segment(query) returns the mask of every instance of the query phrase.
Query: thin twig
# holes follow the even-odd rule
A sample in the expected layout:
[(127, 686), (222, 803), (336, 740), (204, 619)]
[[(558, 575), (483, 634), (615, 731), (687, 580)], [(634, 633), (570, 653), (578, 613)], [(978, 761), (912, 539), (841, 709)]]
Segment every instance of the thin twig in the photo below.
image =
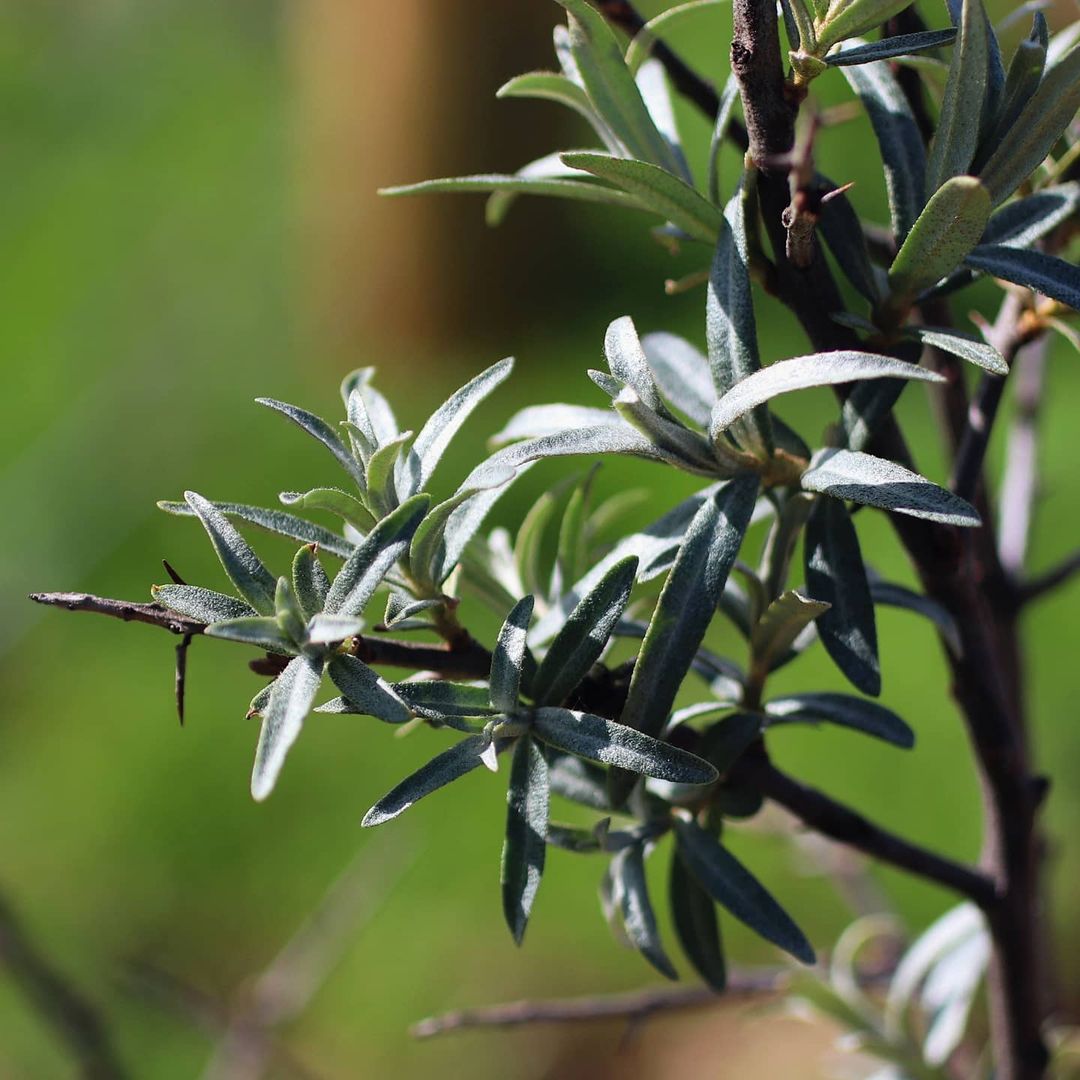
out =
[(1019, 587), (1020, 604), (1028, 604), (1048, 594), (1067, 582), (1080, 571), (1080, 550), (1072, 554), (1057, 565), (1044, 573), (1034, 577)]
[(52, 966), (29, 938), (12, 909), (4, 898), (0, 897), (0, 962), (39, 1017), (49, 1026), (77, 1064), (79, 1075), (88, 1080), (120, 1080), (128, 1075), (117, 1055), (104, 1020), (97, 1010), (70, 981)]

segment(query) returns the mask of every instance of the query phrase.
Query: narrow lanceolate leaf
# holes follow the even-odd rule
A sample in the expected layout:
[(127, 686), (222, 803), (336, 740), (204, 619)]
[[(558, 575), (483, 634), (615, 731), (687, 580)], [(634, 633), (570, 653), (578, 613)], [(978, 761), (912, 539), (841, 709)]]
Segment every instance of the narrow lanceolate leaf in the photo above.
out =
[(957, 625), (951, 614), (941, 605), (930, 598), (898, 584), (874, 580), (870, 586), (871, 594), (875, 604), (897, 607), (917, 613), (930, 620), (934, 624), (953, 653), (960, 658), (964, 653)]
[(288, 752), (298, 736), (320, 686), (323, 672), (323, 660), (300, 656), (292, 660), (276, 680), (264, 711), (251, 782), (251, 794), (258, 801), (265, 799), (273, 789)]
[(882, 24), (905, 7), (901, 0), (848, 0), (847, 3), (831, 3), (828, 8), (834, 14), (824, 19), (822, 28), (818, 34), (818, 47), (824, 49), (838, 42), (864, 33)]
[(661, 941), (655, 915), (648, 893), (644, 864), (644, 850), (642, 844), (634, 844), (617, 853), (612, 862), (612, 873), (625, 931), (632, 944), (660, 973), (673, 980), (677, 980), (678, 974), (664, 950)]
[(633, 321), (629, 316), (623, 316), (610, 323), (605, 334), (604, 351), (611, 375), (631, 389), (647, 407), (663, 416), (667, 416), (668, 412), (661, 398), (644, 350)]
[[(727, 206), (711, 265), (706, 299), (706, 336), (709, 362), (717, 395), (725, 394), (739, 382), (760, 369), (756, 327), (750, 279), (745, 193), (741, 184)], [(771, 448), (771, 428), (767, 409), (760, 408), (734, 433), (751, 444), (746, 448), (767, 451)], [(744, 174), (743, 185), (749, 182)]]
[(367, 665), (355, 657), (335, 654), (329, 661), (327, 670), (331, 679), (356, 712), (375, 717), (388, 723), (404, 723), (412, 718), (411, 711), (389, 684)]
[(710, 375), (708, 361), (702, 353), (686, 340), (674, 334), (663, 332), (655, 332), (645, 336), (641, 342), (650, 369), (659, 387), (667, 399), (690, 419), (703, 427), (707, 427), (712, 407), (716, 399), (716, 390)]
[(533, 682), (534, 699), (538, 705), (560, 704), (574, 689), (600, 656), (617, 622), (628, 603), (638, 564), (637, 558), (632, 556), (615, 564), (594, 588), (576, 606), (551, 644), (538, 669)]
[(263, 650), (281, 654), (295, 654), (298, 650), (293, 641), (280, 625), (276, 618), (255, 616), (235, 618), (212, 623), (206, 628), (205, 633), (209, 636), (254, 646)]
[(833, 723), (859, 731), (905, 749), (914, 746), (915, 736), (911, 729), (899, 716), (876, 702), (837, 693), (804, 693), (767, 702), (765, 710), (771, 724), (806, 721)]
[(376, 826), (396, 817), (424, 797), (465, 775), (482, 764), (482, 755), (492, 741), (485, 735), (475, 735), (466, 738), (449, 749), (438, 755), (395, 787), (366, 813), (362, 821), (364, 827)]
[(606, 154), (582, 152), (560, 154), (565, 164), (593, 175), (618, 187), (663, 219), (670, 222), (689, 236), (705, 243), (714, 243), (720, 226), (721, 216), (719, 210), (682, 179), (663, 168), (645, 161), (613, 157)]
[(719, 105), (710, 142), (707, 173), (707, 190), (711, 201), (716, 204), (721, 203), (720, 188), (720, 174), (719, 161), (720, 151), (731, 125), (735, 104), (739, 99), (740, 94), (738, 80), (732, 71), (728, 77), (720, 93)]
[(629, 692), (620, 720), (631, 728), (655, 735), (663, 729), (679, 688), (689, 670), (722, 595), (727, 576), (735, 560), (756, 501), (758, 486), (756, 477), (742, 477), (728, 483), (701, 505), (687, 530), (673, 566), (656, 605), (634, 669)]
[(393, 684), (394, 693), (407, 703), (411, 710), (430, 719), (440, 719), (446, 717), (484, 717), (496, 714), (497, 710), (491, 706), (487, 687), (439, 679), (406, 681)]
[(874, 130), (885, 171), (885, 178), (893, 230), (898, 240), (902, 242), (914, 224), (925, 202), (926, 153), (920, 130), (906, 98), (889, 65), (883, 62), (842, 68), (844, 75), (862, 102)]
[(705, 439), (676, 420), (669, 420), (642, 403), (631, 387), (623, 387), (613, 399), (613, 405), (617, 413), (630, 425), (641, 432), (656, 447), (671, 454), (678, 460), (703, 473), (727, 471), (730, 475), (730, 468), (726, 461), (721, 464)]
[(688, 869), (682, 856), (676, 847), (672, 854), (669, 883), (669, 899), (673, 922), (680, 944), (688, 959), (707, 985), (720, 994), (726, 987), (726, 967), (714, 901)]
[(317, 488), (304, 492), (280, 492), (279, 498), (283, 505), (336, 514), (359, 530), (365, 531), (374, 525), (375, 520), (367, 509), (360, 501), (344, 491), (336, 488)]
[(949, 329), (940, 329), (929, 327), (910, 327), (910, 334), (924, 345), (936, 348), (966, 360), (995, 375), (1007, 375), (1009, 368), (1005, 360), (993, 346), (973, 336)]
[(809, 469), (802, 476), (801, 485), (804, 490), (817, 492), (886, 510), (962, 527), (977, 527), (980, 523), (979, 515), (970, 504), (919, 475), (893, 462), (864, 453), (828, 448), (816, 454)]
[[(821, 234), (844, 274), (861, 295), (875, 305), (880, 301), (880, 272), (871, 264), (865, 234), (859, 217), (851, 203), (845, 195), (838, 195), (825, 203), (821, 208), (818, 227)], [(840, 186), (819, 174), (815, 181), (819, 189), (827, 192), (836, 190)]]
[[(295, 515), (277, 510), (229, 502), (216, 501), (211, 504), (217, 511), (229, 517), (238, 518), (268, 532), (304, 543), (317, 543), (321, 549), (342, 558), (348, 557), (354, 546), (339, 535)], [(187, 502), (159, 501), (158, 507), (168, 513), (180, 516), (195, 516), (195, 512)]]
[(769, 671), (785, 656), (805, 629), (829, 608), (827, 603), (810, 599), (793, 590), (789, 590), (773, 601), (763, 613), (752, 633), (751, 642), (755, 665), (763, 671)]
[(1076, 310), (1080, 310), (1080, 268), (1062, 259), (1034, 250), (979, 245), (966, 259), (967, 264), (973, 268), (1021, 286), (1033, 289)]
[(813, 354), (776, 362), (747, 376), (721, 397), (713, 408), (710, 429), (711, 437), (715, 440), (736, 421), (754, 408), (783, 394), (802, 389), (871, 379), (892, 378), (940, 382), (942, 377), (927, 369), (882, 355), (855, 351), (835, 351)]
[(419, 466), (410, 471), (408, 465), (415, 462), (407, 445), (413, 437), (413, 431), (407, 431), (394, 437), (378, 447), (370, 456), (366, 469), (366, 482), (369, 504), (375, 509), (385, 513), (397, 506), (401, 497), (414, 493), (419, 487), (415, 473)]
[(363, 470), (360, 464), (342, 441), (332, 426), (314, 414), (295, 406), (270, 398), (257, 398), (256, 402), (283, 414), (326, 447), (341, 465), (360, 486), (364, 486)]
[(614, 151), (611, 134), (596, 112), (583, 88), (562, 74), (550, 72), (536, 71), (513, 77), (496, 92), (496, 98), (528, 98), (552, 101), (574, 110), (591, 125), (610, 150)]
[(650, 116), (633, 77), (624, 60), (620, 43), (601, 14), (585, 0), (557, 0), (568, 11), (569, 41), (573, 59), (591, 103), (606, 124), (632, 156), (659, 165), (675, 173), (678, 167), (670, 148)]
[(610, 803), (607, 787), (607, 772), (601, 766), (568, 754), (560, 753), (547, 746), (544, 754), (549, 764), (549, 777), (552, 792), (562, 797), (594, 809), (610, 810)]
[(153, 586), (151, 592), (155, 601), (172, 610), (205, 623), (211, 623), (256, 615), (254, 609), (246, 603), (228, 595), (193, 586), (171, 584), (162, 586)]
[(624, 191), (588, 181), (557, 178), (524, 177), (512, 174), (481, 174), (458, 177), (434, 179), (412, 184), (380, 189), (379, 194), (390, 197), (437, 193), (505, 193), (560, 197), (576, 201), (617, 206), (625, 209), (648, 210), (647, 206), (636, 197)]
[(658, 41), (664, 40), (677, 26), (684, 22), (693, 22), (695, 16), (711, 8), (720, 8), (726, 5), (726, 0), (686, 0), (663, 11), (649, 20), (636, 34), (628, 46), (625, 57), (625, 62), (632, 72), (636, 71), (652, 53)]
[(1080, 209), (1080, 182), (1072, 181), (1010, 202), (992, 215), (979, 245), (997, 245), (1021, 248), (1030, 247), (1036, 241), (1049, 233)]
[(919, 217), (897, 255), (889, 271), (889, 288), (893, 295), (891, 303), (901, 308), (954, 270), (979, 241), (987, 225), (991, 208), (990, 197), (986, 189), (975, 177), (953, 176), (937, 190)]
[(534, 598), (530, 595), (521, 599), (510, 612), (501, 629), (493, 652), (489, 682), (491, 706), (498, 712), (512, 712), (518, 708), (518, 701), (527, 648), (526, 643), (528, 625), (532, 617)]
[[(277, 583), (275, 599), (276, 618), (279, 625), (291, 641), (299, 647), (303, 645), (307, 636), (304, 615), (288, 578), (280, 577)], [(350, 633), (360, 632), (358, 627)]]
[(694, 784), (709, 784), (717, 779), (717, 771), (701, 758), (620, 724), (592, 714), (551, 707), (545, 707), (534, 710), (533, 732), (537, 738), (555, 748), (588, 760), (615, 766), (639, 774), (677, 783)]
[(611, 410), (577, 405), (556, 403), (526, 407), (514, 415), (501, 431), (492, 436), (489, 441), (492, 445), (499, 446), (521, 439), (547, 436), (586, 427), (609, 426), (619, 426), (620, 420)]
[(223, 514), (196, 492), (187, 491), (184, 499), (201, 521), (228, 576), (242, 597), (258, 612), (269, 616), (275, 611), (274, 601), (276, 581), (257, 556)]
[(306, 642), (315, 645), (327, 645), (341, 642), (360, 633), (363, 628), (363, 621), (357, 617), (328, 614), (321, 612), (314, 615), (306, 626)]
[(952, 27), (945, 29), (892, 36), (872, 43), (840, 50), (825, 57), (825, 63), (830, 66), (849, 66), (884, 60), (899, 56), (910, 55), (951, 44), (957, 36), (957, 28)]
[(842, 673), (862, 692), (876, 697), (881, 691), (881, 678), (874, 608), (857, 534), (846, 507), (842, 501), (834, 499), (818, 499), (811, 511), (804, 534), (804, 556), (807, 590), (810, 596), (831, 606), (816, 619), (818, 633), (828, 653)]
[(507, 358), (490, 367), (463, 386), (435, 411), (416, 436), (413, 448), (420, 461), (420, 474), (416, 490), (423, 490), (445, 450), (454, 436), (477, 406), (499, 385), (510, 375), (514, 362), (512, 358)]
[(691, 873), (705, 890), (734, 916), (760, 935), (807, 965), (815, 962), (814, 950), (801, 931), (771, 895), (744, 866), (711, 835), (694, 822), (677, 820), (675, 826), (679, 851)]
[(762, 731), (762, 721), (760, 715), (753, 713), (734, 713), (713, 724), (704, 734), (698, 746), (699, 754), (715, 766), (722, 776), (760, 736)]
[(1007, 136), (997, 146), (980, 173), (980, 177), (990, 193), (994, 204), (999, 204), (1009, 197), (1042, 162), (1080, 109), (1080, 43), (1048, 69), (1039, 87), (1020, 113)]
[(935, 192), (949, 179), (966, 173), (973, 161), (979, 142), (981, 126), (988, 90), (988, 36), (992, 33), (980, 0), (963, 0), (958, 39), (954, 48), (937, 128), (931, 147), (927, 171), (927, 184), (929, 192)]
[(305, 619), (310, 619), (317, 614), (322, 612), (330, 586), (329, 580), (318, 558), (315, 545), (306, 545), (299, 549), (293, 561), (292, 570), (292, 585)]
[(509, 927), (516, 943), (521, 943), (543, 872), (547, 844), (549, 792), (548, 767), (543, 754), (532, 739), (526, 736), (519, 739), (514, 751), (507, 796), (508, 812), (501, 868), (503, 910)]
[(405, 552), (412, 537), (430, 502), (429, 496), (422, 494), (408, 500), (381, 521), (347, 559), (335, 578), (326, 597), (325, 609), (329, 614), (359, 615), (390, 568)]

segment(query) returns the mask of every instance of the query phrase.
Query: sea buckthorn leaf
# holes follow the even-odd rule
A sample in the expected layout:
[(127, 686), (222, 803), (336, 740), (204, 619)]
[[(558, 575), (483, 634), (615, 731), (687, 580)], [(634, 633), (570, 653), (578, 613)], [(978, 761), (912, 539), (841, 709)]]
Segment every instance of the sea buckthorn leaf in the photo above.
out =
[(355, 617), (328, 614), (320, 612), (312, 617), (307, 626), (306, 639), (312, 645), (327, 645), (341, 642), (360, 633), (363, 628), (362, 620)]
[(321, 418), (299, 407), (270, 398), (256, 398), (257, 402), (282, 414), (300, 427), (328, 449), (338, 462), (363, 489), (364, 479), (362, 467), (342, 441), (333, 427)]
[(489, 439), (492, 445), (498, 446), (525, 438), (532, 438), (551, 435), (585, 427), (608, 426), (618, 426), (620, 421), (617, 415), (607, 409), (567, 404), (546, 404), (529, 406), (516, 413), (502, 430)]
[(499, 633), (493, 653), (489, 682), (491, 705), (495, 711), (508, 713), (517, 709), (527, 650), (526, 642), (528, 625), (532, 617), (534, 598), (530, 595), (521, 599), (509, 613)]
[(695, 822), (676, 819), (675, 826), (679, 852), (693, 876), (707, 893), (752, 930), (805, 964), (815, 963), (814, 950), (802, 932), (761, 883), (714, 837)]
[(1021, 286), (1033, 289), (1076, 310), (1080, 310), (1080, 268), (1062, 259), (1039, 251), (1000, 246), (979, 245), (965, 260), (970, 267)]
[(327, 667), (327, 674), (356, 712), (375, 717), (388, 723), (397, 724), (406, 722), (412, 718), (412, 712), (391, 686), (371, 668), (354, 656), (336, 655), (330, 658)]
[(873, 579), (870, 584), (871, 595), (875, 604), (890, 606), (912, 611), (930, 620), (937, 628), (953, 653), (960, 658), (963, 654), (963, 648), (955, 618), (937, 601), (898, 584)]
[(907, 332), (925, 346), (930, 346), (960, 357), (993, 374), (1002, 376), (1008, 374), (1009, 366), (996, 348), (979, 338), (950, 329), (941, 329), (933, 327), (910, 327)]
[(306, 656), (299, 656), (292, 660), (275, 681), (264, 711), (251, 782), (251, 792), (254, 799), (261, 801), (267, 797), (273, 789), (288, 752), (298, 736), (320, 686), (323, 674), (323, 660)]
[(583, 88), (564, 74), (540, 71), (520, 75), (510, 79), (496, 93), (497, 98), (527, 98), (547, 100), (561, 104), (577, 113), (587, 121), (610, 152), (615, 153), (619, 150), (618, 142), (594, 108)]
[(957, 27), (951, 27), (943, 30), (933, 30), (892, 36), (868, 44), (847, 48), (831, 53), (823, 58), (828, 66), (845, 66), (863, 64), (908, 55), (952, 44), (957, 35)]
[(823, 50), (840, 41), (859, 35), (880, 25), (902, 10), (906, 5), (900, 0), (848, 0), (847, 3), (830, 3), (829, 8), (830, 15), (825, 17), (817, 34), (817, 45), (819, 50)]
[(670, 979), (677, 980), (678, 974), (663, 948), (655, 915), (648, 892), (644, 863), (644, 845), (634, 844), (618, 852), (612, 861), (611, 870), (624, 929), (631, 943), (655, 969)]
[(151, 592), (155, 601), (172, 610), (205, 623), (210, 623), (256, 615), (255, 610), (247, 603), (231, 596), (195, 586), (170, 584), (161, 586), (154, 585)]
[(365, 506), (357, 499), (345, 492), (335, 488), (318, 488), (305, 492), (280, 492), (279, 498), (283, 505), (307, 509), (334, 513), (360, 531), (366, 531), (374, 525), (376, 520)]
[(789, 590), (773, 601), (764, 612), (752, 632), (751, 641), (754, 663), (764, 671), (772, 670), (789, 652), (804, 630), (830, 608), (827, 603), (810, 599), (793, 590)]
[(858, 690), (875, 697), (881, 691), (881, 677), (874, 606), (856, 530), (843, 501), (825, 498), (816, 500), (808, 519), (804, 536), (804, 561), (807, 591), (810, 597), (831, 605), (816, 620), (818, 634), (827, 651), (840, 670)]
[(521, 943), (542, 877), (547, 847), (549, 793), (548, 766), (543, 754), (532, 739), (526, 736), (519, 739), (513, 753), (507, 797), (508, 811), (501, 866), (502, 901), (505, 918), (516, 943)]
[[(276, 618), (281, 629), (294, 644), (301, 648), (306, 642), (307, 630), (305, 617), (288, 578), (279, 576), (275, 594), (275, 606)], [(358, 633), (359, 627), (351, 632)]]
[(305, 619), (310, 619), (323, 611), (330, 586), (329, 580), (318, 558), (315, 545), (305, 545), (298, 550), (292, 565), (292, 584)]
[(1011, 202), (992, 214), (979, 245), (1027, 248), (1052, 231), (1080, 209), (1080, 182), (1071, 181)]
[(703, 427), (708, 427), (712, 407), (716, 400), (716, 391), (711, 376), (707, 358), (689, 342), (675, 334), (664, 332), (655, 332), (645, 336), (641, 342), (651, 372), (664, 396), (691, 420)]
[(817, 453), (800, 481), (803, 489), (903, 514), (963, 527), (974, 527), (980, 524), (979, 514), (966, 501), (917, 474), (893, 462), (864, 453), (837, 449), (826, 449)]
[(549, 779), (552, 792), (562, 797), (585, 806), (604, 811), (610, 809), (607, 785), (607, 772), (601, 766), (568, 753), (562, 753), (549, 746), (544, 745), (544, 753), (549, 765)]
[(287, 655), (296, 654), (297, 647), (292, 638), (284, 631), (276, 618), (265, 616), (252, 616), (224, 620), (207, 625), (205, 633), (209, 636), (251, 645), (266, 651)]
[(874, 701), (843, 694), (823, 692), (797, 694), (772, 700), (766, 704), (765, 710), (771, 727), (783, 723), (808, 721), (815, 722), (830, 722), (862, 732), (902, 748), (909, 749), (914, 745), (915, 737), (911, 728), (895, 713)]
[(672, 853), (669, 881), (669, 900), (674, 927), (681, 946), (687, 958), (708, 986), (720, 994), (725, 989), (727, 976), (719, 924), (713, 899), (688, 869), (682, 856), (676, 847)]

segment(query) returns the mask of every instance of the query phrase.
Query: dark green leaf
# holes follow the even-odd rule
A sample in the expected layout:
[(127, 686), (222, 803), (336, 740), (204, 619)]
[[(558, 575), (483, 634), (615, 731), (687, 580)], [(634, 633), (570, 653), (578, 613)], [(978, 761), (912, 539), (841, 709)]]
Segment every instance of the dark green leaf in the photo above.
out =
[(910, 727), (894, 713), (876, 702), (843, 694), (823, 692), (798, 694), (769, 701), (765, 708), (772, 726), (781, 723), (808, 721), (825, 721), (866, 733), (896, 746), (907, 749), (914, 745), (915, 737)]
[(875, 580), (869, 585), (874, 603), (901, 608), (924, 616), (934, 623), (951, 650), (958, 657), (964, 654), (956, 622), (946, 609), (930, 598), (915, 592), (901, 585)]
[(914, 54), (923, 51), (937, 48), (950, 44), (956, 39), (957, 27), (951, 27), (943, 30), (936, 30), (891, 36), (868, 44), (853, 47), (834, 52), (825, 57), (825, 63), (830, 66), (843, 66), (861, 64)]
[(675, 826), (679, 851), (690, 871), (704, 889), (734, 916), (760, 935), (806, 964), (815, 963), (814, 950), (801, 931), (776, 901), (752, 874), (711, 835), (694, 822), (676, 819)]
[(716, 722), (705, 732), (697, 749), (699, 755), (710, 762), (722, 776), (760, 736), (762, 731), (762, 718), (756, 713), (735, 713)]
[(1076, 310), (1080, 310), (1080, 268), (1062, 259), (1038, 251), (999, 246), (980, 246), (968, 255), (966, 262), (972, 268), (1016, 284), (1033, 289)]
[(873, 603), (856, 531), (845, 506), (839, 499), (816, 499), (805, 528), (804, 557), (807, 589), (810, 596), (831, 606), (816, 619), (818, 633), (827, 651), (842, 673), (863, 693), (877, 696), (882, 688)]
[(521, 943), (543, 873), (547, 842), (549, 789), (547, 764), (543, 755), (532, 739), (526, 736), (519, 739), (514, 751), (507, 797), (508, 813), (501, 868), (503, 908), (507, 922), (516, 943)]
[(528, 625), (532, 617), (534, 598), (530, 595), (521, 599), (510, 612), (500, 631), (492, 656), (490, 676), (490, 699), (493, 709), (499, 712), (512, 712), (518, 708), (518, 700), (527, 649), (526, 641)]
[[(880, 298), (879, 274), (871, 264), (863, 227), (858, 215), (847, 196), (841, 194), (830, 199), (821, 207), (818, 227), (821, 234), (845, 276), (864, 298), (876, 305)], [(815, 185), (824, 192), (836, 191), (838, 185), (819, 174)]]
[(606, 771), (592, 762), (583, 760), (570, 754), (560, 753), (549, 747), (545, 747), (545, 756), (549, 764), (549, 779), (552, 792), (562, 797), (594, 809), (605, 811), (610, 809)]
[(1080, 209), (1080, 183), (1072, 181), (1010, 202), (992, 215), (979, 245), (997, 245), (1022, 248), (1030, 247), (1034, 242), (1049, 233)]
[(360, 531), (366, 531), (375, 525), (375, 519), (360, 501), (347, 493), (336, 488), (324, 488), (311, 489), (306, 492), (280, 492), (279, 498), (283, 505), (333, 513), (351, 524)]
[(205, 632), (208, 636), (250, 645), (271, 652), (288, 655), (298, 652), (293, 640), (282, 628), (275, 617), (237, 617), (207, 625)]
[(828, 609), (828, 605), (819, 601), (810, 599), (793, 590), (789, 590), (772, 602), (764, 612), (752, 632), (751, 642), (755, 665), (765, 671), (771, 670), (779, 664), (805, 629)]
[(284, 415), (325, 446), (362, 489), (365, 485), (363, 471), (361, 465), (343, 443), (334, 428), (319, 417), (298, 407), (270, 398), (256, 398), (257, 403), (264, 405)]
[(665, 397), (690, 419), (706, 428), (717, 396), (706, 357), (685, 339), (669, 333), (657, 332), (646, 335), (641, 342), (650, 368)]
[(358, 712), (375, 717), (389, 723), (404, 723), (412, 718), (412, 713), (390, 685), (368, 666), (354, 656), (336, 655), (329, 660), (328, 675), (349, 702)]
[(848, 0), (840, 3), (833, 2), (829, 5), (827, 16), (822, 19), (817, 41), (818, 49), (823, 50), (840, 41), (857, 36), (882, 24), (907, 6), (900, 0)]
[(632, 944), (660, 973), (673, 980), (677, 980), (678, 975), (662, 946), (655, 916), (648, 893), (644, 864), (643, 844), (634, 844), (620, 851), (612, 861), (612, 873), (625, 931)]
[(231, 596), (194, 586), (173, 585), (153, 586), (151, 592), (155, 601), (169, 609), (205, 623), (212, 623), (255, 615), (255, 610), (246, 603)]
[(315, 615), (323, 611), (330, 584), (326, 574), (317, 556), (315, 545), (306, 545), (299, 549), (293, 561), (292, 570), (293, 587), (305, 619), (310, 619)]
[(687, 868), (677, 848), (672, 851), (669, 885), (669, 899), (675, 929), (684, 953), (706, 984), (720, 994), (726, 987), (726, 969), (718, 921), (713, 900)]
[(930, 327), (909, 327), (908, 332), (924, 346), (930, 346), (960, 357), (993, 374), (1002, 376), (1008, 373), (1008, 365), (999, 352), (991, 345), (971, 335), (964, 334), (951, 329), (941, 329)]
[(631, 772), (677, 783), (710, 784), (717, 778), (716, 769), (698, 757), (620, 724), (594, 715), (561, 708), (545, 707), (535, 709), (533, 731), (537, 738), (558, 749), (592, 761), (616, 766)]
[(490, 704), (488, 687), (479, 686), (439, 679), (403, 681), (392, 685), (392, 689), (415, 712), (432, 719), (440, 719), (446, 717), (486, 717), (498, 713)]

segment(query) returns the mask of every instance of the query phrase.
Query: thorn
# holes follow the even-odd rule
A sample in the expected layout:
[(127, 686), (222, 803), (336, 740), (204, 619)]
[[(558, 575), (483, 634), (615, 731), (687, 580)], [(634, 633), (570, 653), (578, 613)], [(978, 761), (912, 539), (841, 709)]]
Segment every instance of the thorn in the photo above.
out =
[[(177, 711), (180, 725), (184, 726), (184, 717), (187, 658), (188, 649), (193, 639), (193, 635), (185, 634), (176, 648), (175, 677), (175, 695)], [(172, 574), (171, 568), (165, 563), (167, 569)], [(184, 584), (179, 580), (177, 584)]]
[(186, 585), (188, 584), (178, 573), (166, 559), (161, 559), (164, 568), (174, 584), (181, 585)]
[(821, 204), (825, 204), (832, 200), (845, 194), (855, 186), (856, 181), (852, 181), (831, 191), (822, 196), (820, 200)]

